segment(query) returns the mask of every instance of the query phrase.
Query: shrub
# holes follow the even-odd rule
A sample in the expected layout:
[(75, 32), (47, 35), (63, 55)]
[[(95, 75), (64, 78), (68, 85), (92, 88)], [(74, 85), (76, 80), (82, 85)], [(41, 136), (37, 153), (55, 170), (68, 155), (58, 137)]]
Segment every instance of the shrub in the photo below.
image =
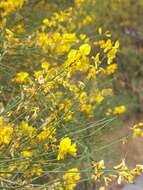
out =
[(138, 165), (133, 169), (128, 169), (124, 162), (110, 170), (105, 167), (103, 160), (99, 161), (94, 161), (95, 149), (94, 147), (96, 135), (104, 129), (113, 119), (126, 112), (126, 107), (122, 104), (111, 101), (114, 99), (114, 93), (112, 89), (112, 78), (117, 68), (116, 57), (119, 47), (119, 40), (112, 41), (109, 31), (103, 31), (98, 27), (95, 36), (89, 35), (86, 32), (89, 27), (93, 28), (94, 14), (89, 15), (89, 7), (94, 5), (94, 1), (75, 0), (64, 7), (59, 6), (54, 2), (42, 1), (6, 0), (0, 1), (1, 52), (1, 65), (2, 71), (1, 78), (2, 82), (1, 87), (1, 96), (0, 139), (1, 169), (0, 167), (1, 188), (19, 189), (48, 189), (71, 190), (75, 188), (78, 182), (90, 181), (93, 180), (100, 189), (104, 189), (104, 187), (100, 187), (101, 183), (106, 186), (113, 180), (117, 178), (118, 183), (124, 180), (132, 182), (135, 176), (139, 174), (143, 171), (143, 167)]

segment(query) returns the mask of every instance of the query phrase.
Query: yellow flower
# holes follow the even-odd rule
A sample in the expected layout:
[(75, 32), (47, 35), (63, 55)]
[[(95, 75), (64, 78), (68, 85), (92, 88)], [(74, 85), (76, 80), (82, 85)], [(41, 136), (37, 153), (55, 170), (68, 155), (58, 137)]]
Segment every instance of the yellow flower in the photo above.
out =
[(27, 122), (23, 121), (20, 126), (21, 131), (21, 135), (23, 135), (23, 134), (28, 136), (31, 137), (33, 136), (36, 130), (34, 127), (30, 126)]
[(80, 179), (80, 175), (78, 171), (78, 168), (71, 168), (73, 169), (69, 169), (66, 174), (64, 174), (62, 178), (63, 178), (65, 190), (72, 190), (76, 187), (77, 183)]
[(31, 175), (35, 176), (36, 174), (38, 176), (42, 175), (43, 170), (40, 164), (34, 164), (33, 169), (32, 167)]
[(90, 64), (90, 68), (88, 72), (87, 79), (89, 79), (89, 80), (96, 77), (96, 74), (97, 70), (95, 66), (91, 65)]
[[(73, 49), (69, 51), (71, 52), (68, 53), (68, 59), (66, 63), (67, 64), (70, 64), (76, 60), (78, 60), (80, 56), (80, 55), (77, 50)], [(67, 66), (69, 65), (65, 65)]]
[(138, 167), (134, 169), (129, 169), (126, 165), (125, 160), (121, 160), (123, 161), (118, 165), (113, 168), (119, 171), (118, 177), (117, 181), (119, 185), (120, 184), (125, 180), (130, 183), (132, 183), (134, 179), (137, 175), (137, 169), (139, 173), (140, 171), (141, 173), (142, 167)]
[(101, 104), (103, 102), (104, 98), (104, 96), (102, 96), (99, 92), (97, 95), (92, 98), (92, 101), (96, 102), (97, 104)]
[(107, 64), (111, 64), (112, 63), (114, 58), (116, 57), (117, 49), (114, 48), (110, 50), (107, 55)]
[(87, 97), (88, 97), (86, 92), (82, 92), (79, 97), (79, 100), (81, 104), (83, 104), (87, 102)]
[(62, 139), (58, 147), (59, 147), (58, 152), (58, 160), (63, 160), (68, 154), (75, 157), (77, 153), (77, 149), (76, 144), (72, 144), (71, 139), (69, 137), (65, 137), (67, 138)]
[(117, 64), (112, 64), (108, 66), (107, 65), (105, 72), (107, 75), (113, 74), (117, 69), (118, 65), (117, 67)]
[(119, 113), (119, 115), (126, 112), (126, 107), (123, 105), (119, 106), (118, 106), (114, 108), (113, 113), (114, 115), (118, 115)]
[(0, 7), (5, 10), (4, 11), (3, 15), (6, 16), (12, 12), (15, 12), (17, 8), (18, 9), (21, 8), (23, 6), (24, 2), (24, 0), (10, 0), (4, 1), (6, 0), (1, 0), (0, 3)]
[(132, 128), (133, 132), (133, 134), (135, 137), (138, 136), (143, 136), (143, 133), (141, 129), (139, 128)]
[(65, 116), (64, 119), (65, 121), (69, 121), (72, 120), (73, 116), (73, 112), (69, 111)]
[(46, 17), (43, 21), (43, 24), (49, 27), (51, 26), (51, 21), (47, 18)]
[(87, 37), (86, 36), (85, 34), (80, 34), (80, 39), (83, 40)]
[(120, 42), (117, 40), (115, 43), (114, 48), (118, 49), (120, 45)]
[(92, 112), (92, 105), (90, 104), (84, 104), (80, 106), (80, 109), (83, 113), (84, 112), (88, 114)]
[(106, 113), (106, 115), (111, 115), (111, 114), (115, 115), (119, 115), (125, 113), (127, 110), (125, 106), (123, 105), (119, 106), (117, 106), (111, 109), (111, 108), (108, 109)]
[(108, 31), (108, 29), (105, 33), (106, 37), (109, 37), (110, 39), (111, 35), (110, 31)]
[(24, 33), (25, 31), (24, 25), (20, 24), (16, 26), (13, 28), (13, 30), (14, 32), (19, 33)]
[(41, 67), (45, 70), (48, 70), (49, 66), (50, 66), (48, 62), (46, 61), (45, 61), (41, 63)]
[(141, 129), (143, 126), (143, 122), (140, 122), (131, 127), (131, 129), (133, 132), (133, 136), (136, 136), (134, 137), (139, 136), (143, 136), (143, 130)]
[(92, 58), (94, 61), (96, 68), (97, 69), (101, 62), (100, 57), (100, 53), (97, 53), (96, 56), (92, 56)]
[(82, 56), (84, 56), (89, 55), (91, 50), (91, 46), (88, 44), (84, 44), (82, 45), (81, 45), (79, 49)]
[(93, 161), (92, 163), (94, 171), (92, 177), (92, 179), (96, 180), (94, 181), (99, 181), (102, 176), (103, 176), (105, 167), (104, 162), (104, 160), (100, 160), (99, 162)]
[(83, 25), (87, 25), (91, 23), (92, 21), (92, 17), (88, 15), (83, 19)]
[(31, 157), (33, 155), (32, 151), (22, 151), (21, 154), (23, 157)]
[(101, 41), (100, 46), (100, 47), (104, 49), (104, 53), (105, 53), (112, 48), (112, 42), (109, 38), (107, 41)]
[(27, 72), (21, 72), (17, 74), (14, 80), (18, 83), (24, 83), (29, 81), (30, 80), (29, 75)]
[(49, 39), (48, 34), (47, 34), (44, 32), (40, 32), (37, 34), (36, 45), (41, 47), (45, 50), (47, 50), (48, 45), (49, 43)]
[(37, 139), (42, 142), (47, 141), (45, 140), (49, 140), (53, 142), (56, 142), (55, 133), (56, 133), (56, 129), (55, 129), (52, 127), (46, 127), (37, 135)]
[(78, 42), (76, 35), (76, 33), (67, 33), (63, 34), (63, 41), (66, 43), (74, 43)]
[(105, 187), (106, 186), (110, 185), (109, 184), (112, 180), (112, 179), (106, 176), (102, 178), (104, 178)]
[(100, 27), (99, 26), (98, 31), (99, 35), (102, 35), (102, 28)]
[(0, 118), (0, 144), (9, 144), (12, 138), (13, 132), (13, 126), (8, 124), (8, 125), (5, 126), (4, 124), (4, 120), (1, 116)]
[(12, 138), (13, 131), (13, 127), (9, 125), (7, 126), (0, 127), (0, 143), (7, 144), (9, 144)]

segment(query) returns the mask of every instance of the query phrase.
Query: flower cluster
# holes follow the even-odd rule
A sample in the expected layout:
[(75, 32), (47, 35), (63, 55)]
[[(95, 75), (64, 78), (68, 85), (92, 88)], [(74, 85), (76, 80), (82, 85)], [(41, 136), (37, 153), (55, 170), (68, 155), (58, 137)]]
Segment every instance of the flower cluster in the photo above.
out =
[(118, 184), (125, 183), (125, 182), (132, 183), (133, 183), (135, 178), (140, 175), (143, 171), (143, 165), (136, 165), (135, 168), (132, 169), (128, 168), (124, 160), (118, 165), (113, 167), (114, 168), (109, 170), (107, 167), (106, 169), (106, 167), (103, 160), (102, 160), (98, 162), (93, 161), (92, 166), (93, 164), (93, 172), (92, 179), (98, 183), (102, 181), (102, 184), (104, 184), (104, 186), (99, 187), (99, 190), (105, 190), (108, 185), (113, 181), (117, 181)]
[[(119, 115), (126, 112), (126, 108), (123, 104), (111, 106), (109, 103), (114, 95), (114, 91), (112, 88), (112, 83), (108, 82), (113, 76), (118, 67), (116, 58), (120, 44), (118, 40), (112, 41), (110, 32), (102, 30), (102, 28), (97, 29), (93, 37), (86, 31), (89, 26), (92, 28), (92, 24), (95, 18), (93, 14), (89, 14), (88, 9), (88, 5), (93, 6), (96, 1), (88, 0), (75, 0), (71, 5), (61, 9), (53, 2), (48, 4), (46, 1), (2, 0), (0, 3), (0, 26), (1, 30), (0, 39), (0, 63), (5, 69), (1, 76), (3, 82), (0, 90), (0, 94), (3, 108), (0, 111), (0, 163), (1, 161), (0, 174), (3, 188), (20, 189), (24, 190), (29, 189), (38, 190), (36, 188), (52, 190), (73, 190), (82, 177), (80, 170), (84, 164), (87, 166), (86, 157), (89, 157), (87, 153), (90, 148), (84, 137), (89, 135), (89, 142), (99, 129), (100, 125), (104, 128), (106, 122), (101, 117), (107, 117), (107, 122), (110, 117)], [(93, 178), (95, 182), (102, 182), (103, 178), (106, 187), (115, 175), (104, 175), (106, 170), (103, 159), (102, 161), (93, 163), (88, 170), (82, 170)], [(130, 179), (134, 172), (139, 173), (143, 168), (139, 166), (133, 172), (125, 173), (120, 171), (119, 175), (126, 179)], [(38, 11), (38, 18), (33, 18), (33, 14), (36, 17)], [(101, 120), (98, 124), (98, 119)]]
[(19, 9), (23, 6), (24, 2), (24, 0), (1, 0), (0, 5), (0, 28), (4, 27), (4, 26), (6, 23), (6, 16), (14, 12), (18, 9)]
[(133, 133), (133, 134), (135, 137), (140, 136), (142, 137), (143, 136), (143, 132), (142, 128), (143, 126), (143, 122), (140, 122), (136, 124), (131, 127), (131, 129)]

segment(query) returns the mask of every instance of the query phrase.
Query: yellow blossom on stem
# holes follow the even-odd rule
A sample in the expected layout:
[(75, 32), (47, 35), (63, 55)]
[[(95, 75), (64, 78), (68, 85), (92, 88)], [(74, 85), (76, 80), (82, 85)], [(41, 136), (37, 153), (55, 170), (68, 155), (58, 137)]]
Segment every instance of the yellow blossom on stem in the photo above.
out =
[(68, 155), (74, 156), (75, 157), (77, 153), (77, 149), (76, 144), (73, 143), (73, 145), (70, 138), (68, 137), (65, 138), (61, 140), (59, 145), (58, 148), (58, 158), (57, 156), (58, 160), (62, 160)]
[(119, 106), (116, 106), (113, 110), (113, 114), (115, 115), (118, 114), (116, 115), (120, 114), (119, 115), (126, 112), (126, 107), (123, 105)]
[(110, 64), (110, 65), (106, 67), (105, 72), (107, 75), (113, 74), (117, 69), (117, 64)]
[(73, 169), (69, 169), (66, 174), (64, 174), (62, 178), (63, 178), (65, 190), (73, 190), (76, 186), (78, 182), (80, 179), (80, 174), (78, 170), (78, 168), (71, 168)]
[(29, 74), (26, 72), (21, 72), (17, 74), (14, 80), (15, 81), (18, 83), (25, 83), (29, 81), (30, 81)]
[(85, 44), (81, 45), (79, 49), (82, 56), (84, 56), (89, 55), (89, 54), (91, 50), (91, 46), (88, 44)]
[(131, 127), (132, 133), (133, 131), (133, 135), (134, 137), (141, 136), (142, 138), (143, 134), (143, 122), (140, 122), (136, 124)]

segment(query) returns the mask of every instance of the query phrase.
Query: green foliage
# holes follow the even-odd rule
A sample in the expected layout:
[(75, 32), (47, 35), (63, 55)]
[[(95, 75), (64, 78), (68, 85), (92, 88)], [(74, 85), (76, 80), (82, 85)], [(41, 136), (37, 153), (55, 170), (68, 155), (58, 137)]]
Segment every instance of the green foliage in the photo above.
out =
[[(139, 108), (133, 111), (143, 111), (142, 107), (143, 99), (142, 85), (143, 67), (143, 24), (142, 20), (143, 0), (106, 0), (108, 1), (102, 0), (96, 0), (95, 12), (97, 16), (97, 20), (96, 25), (98, 26), (102, 25), (105, 30), (110, 30), (114, 39), (118, 38), (121, 43), (121, 50), (118, 59), (119, 65), (118, 76), (116, 84), (116, 89), (121, 92), (125, 91), (124, 92), (136, 97), (136, 106)], [(117, 88), (118, 85), (118, 90)]]

